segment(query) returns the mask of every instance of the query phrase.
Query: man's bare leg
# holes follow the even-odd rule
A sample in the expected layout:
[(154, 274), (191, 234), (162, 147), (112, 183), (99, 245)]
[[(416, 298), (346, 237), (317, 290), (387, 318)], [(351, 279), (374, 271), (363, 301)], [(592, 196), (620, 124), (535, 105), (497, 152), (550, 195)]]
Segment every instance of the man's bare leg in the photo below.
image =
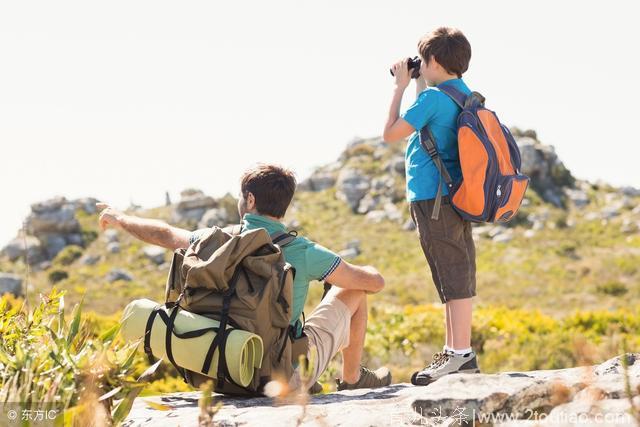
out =
[(330, 299), (337, 298), (347, 306), (351, 314), (349, 345), (342, 350), (342, 357), (343, 361), (342, 372), (343, 381), (350, 383), (355, 383), (359, 380), (362, 356), (366, 332), (367, 320), (367, 310), (366, 295), (364, 291), (358, 290), (350, 290), (339, 288), (334, 285), (328, 293), (325, 298)]

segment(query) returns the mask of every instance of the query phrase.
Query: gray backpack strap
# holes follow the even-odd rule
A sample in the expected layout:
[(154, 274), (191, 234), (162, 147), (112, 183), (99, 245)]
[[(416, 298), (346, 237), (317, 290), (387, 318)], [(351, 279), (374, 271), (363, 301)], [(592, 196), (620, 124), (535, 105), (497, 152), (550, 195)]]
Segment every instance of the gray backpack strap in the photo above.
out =
[(452, 99), (459, 107), (463, 109), (465, 108), (465, 104), (467, 100), (467, 96), (463, 93), (452, 86), (444, 84), (440, 86), (439, 85), (438, 89)]
[(474, 107), (484, 106), (485, 101), (485, 97), (479, 93), (474, 91), (468, 96), (462, 92), (451, 85), (444, 84), (438, 87), (440, 91), (448, 96), (462, 109)]
[(442, 190), (442, 179), (443, 177), (449, 190), (451, 190), (453, 186), (453, 182), (439, 154), (435, 145), (435, 139), (428, 126), (424, 126), (420, 131), (419, 135), (420, 143), (427, 153), (431, 158), (439, 172), (439, 180), (437, 193), (431, 218), (437, 220), (438, 218), (441, 204)]
[(293, 231), (291, 232), (279, 231), (270, 235), (272, 240), (273, 244), (282, 247), (286, 246), (295, 240), (297, 236), (297, 232)]

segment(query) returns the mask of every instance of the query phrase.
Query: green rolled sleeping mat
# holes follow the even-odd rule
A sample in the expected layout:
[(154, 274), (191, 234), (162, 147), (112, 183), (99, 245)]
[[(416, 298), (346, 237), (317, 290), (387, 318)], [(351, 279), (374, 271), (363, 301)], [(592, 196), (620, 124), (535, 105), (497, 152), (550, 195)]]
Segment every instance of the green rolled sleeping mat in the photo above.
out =
[[(260, 336), (243, 330), (233, 329), (228, 335), (225, 352), (225, 357), (230, 377), (237, 383), (243, 386), (248, 386), (251, 382), (256, 368), (261, 368), (263, 353), (263, 343)], [(177, 365), (192, 371), (201, 372), (206, 354), (216, 334), (214, 331), (209, 331), (198, 337), (182, 339), (172, 334), (171, 341), (173, 356)], [(147, 320), (158, 303), (147, 299), (139, 299), (131, 302), (125, 307), (122, 318), (121, 334), (126, 341), (143, 341)], [(174, 321), (175, 331), (182, 333), (210, 327), (219, 327), (219, 321), (180, 309)], [(165, 348), (166, 325), (160, 316), (155, 316), (151, 330), (150, 345), (153, 356), (167, 360), (166, 347)], [(215, 378), (217, 373), (219, 353), (219, 349), (216, 349), (207, 376)], [(162, 310), (169, 315), (172, 310), (162, 306)]]

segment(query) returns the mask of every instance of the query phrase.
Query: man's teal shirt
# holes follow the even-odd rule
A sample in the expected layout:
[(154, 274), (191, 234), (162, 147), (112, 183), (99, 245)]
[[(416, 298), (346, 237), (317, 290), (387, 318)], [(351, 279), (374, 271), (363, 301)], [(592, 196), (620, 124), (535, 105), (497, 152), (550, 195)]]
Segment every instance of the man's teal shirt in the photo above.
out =
[[(304, 237), (296, 237), (292, 242), (282, 248), (286, 262), (292, 265), (296, 271), (293, 286), (293, 306), (290, 324), (296, 328), (296, 336), (300, 337), (302, 330), (302, 324), (299, 320), (303, 311), (307, 296), (310, 282), (316, 280), (322, 281), (335, 270), (341, 261), (340, 257), (328, 249)], [(271, 235), (280, 231), (287, 232), (285, 225), (278, 221), (272, 220), (263, 216), (252, 214), (245, 214), (242, 221), (242, 231), (263, 228)], [(190, 244), (196, 241), (206, 229), (199, 229), (191, 233)]]
[[(458, 152), (457, 129), (457, 118), (461, 110), (453, 100), (439, 90), (442, 85), (450, 85), (467, 95), (472, 93), (462, 79), (450, 79), (434, 87), (430, 87), (420, 93), (413, 104), (401, 115), (416, 131), (410, 136), (405, 155), (406, 189), (408, 201), (430, 200), (436, 197), (440, 175), (436, 167), (428, 154), (422, 147), (419, 140), (419, 132), (424, 126), (428, 125), (436, 141), (436, 146), (446, 168), (454, 182), (460, 181), (462, 174)], [(448, 190), (443, 180), (442, 194), (448, 194)]]

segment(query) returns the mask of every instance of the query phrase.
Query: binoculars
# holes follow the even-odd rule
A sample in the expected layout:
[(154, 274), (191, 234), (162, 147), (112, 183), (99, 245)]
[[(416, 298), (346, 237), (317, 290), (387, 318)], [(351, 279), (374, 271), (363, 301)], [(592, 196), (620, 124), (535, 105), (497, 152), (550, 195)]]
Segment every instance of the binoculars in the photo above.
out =
[[(416, 56), (412, 58), (408, 58), (408, 69), (411, 73), (411, 78), (414, 79), (418, 78), (420, 76), (420, 72), (421, 60), (418, 56)], [(390, 69), (390, 72), (393, 77), (394, 73), (392, 69)]]

